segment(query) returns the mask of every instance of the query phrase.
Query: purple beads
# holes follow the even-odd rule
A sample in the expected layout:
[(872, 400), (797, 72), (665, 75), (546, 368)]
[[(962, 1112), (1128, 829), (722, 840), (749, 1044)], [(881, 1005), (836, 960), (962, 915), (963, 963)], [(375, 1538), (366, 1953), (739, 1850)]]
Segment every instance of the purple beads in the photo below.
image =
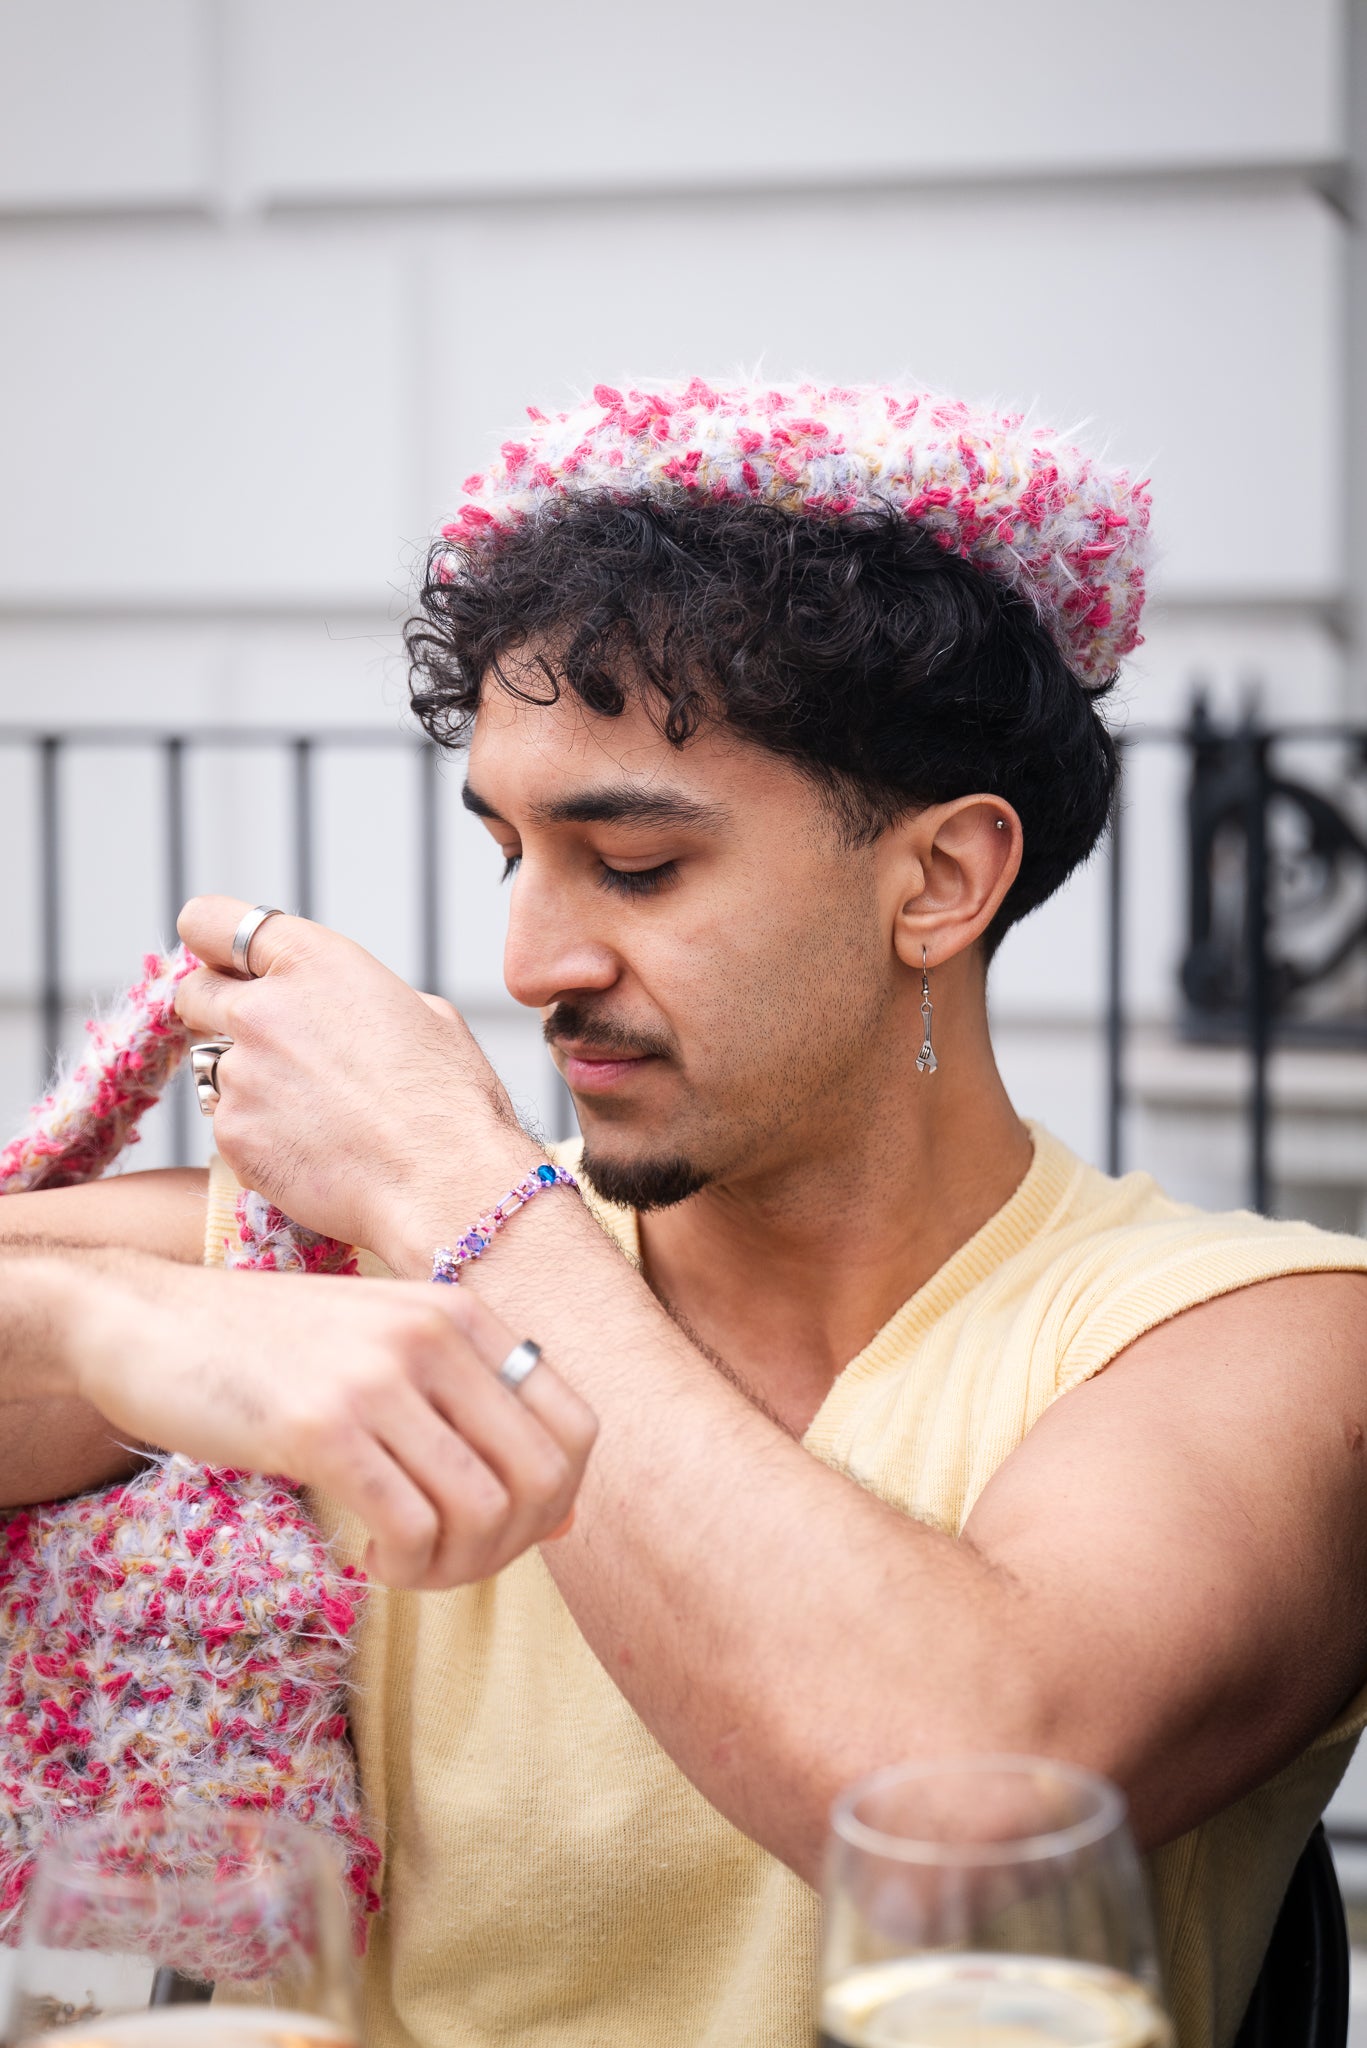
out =
[(457, 1284), (461, 1267), (480, 1257), (498, 1230), (536, 1194), (558, 1185), (577, 1189), (577, 1181), (566, 1169), (546, 1163), (531, 1171), (451, 1247), (438, 1247), (433, 1256), (431, 1280), (439, 1284)]

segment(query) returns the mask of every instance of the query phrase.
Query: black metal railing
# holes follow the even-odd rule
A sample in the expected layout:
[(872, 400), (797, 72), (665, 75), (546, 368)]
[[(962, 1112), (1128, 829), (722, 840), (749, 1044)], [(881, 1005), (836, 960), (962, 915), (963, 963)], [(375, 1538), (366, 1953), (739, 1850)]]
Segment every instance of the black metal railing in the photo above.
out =
[[(1122, 782), (1109, 845), (1105, 953), (1105, 1138), (1108, 1169), (1124, 1167), (1129, 1015), (1126, 967), (1132, 832), (1124, 798), (1142, 754), (1175, 749), (1187, 765), (1185, 816), (1171, 820), (1186, 842), (1186, 950), (1177, 964), (1177, 1031), (1192, 1043), (1244, 1045), (1250, 1058), (1244, 1109), (1249, 1203), (1262, 1211), (1270, 1205), (1270, 1057), (1275, 1043), (1367, 1046), (1367, 1002), (1353, 996), (1351, 973), (1367, 966), (1367, 728), (1344, 724), (1266, 726), (1251, 715), (1233, 725), (1218, 725), (1198, 698), (1186, 725), (1132, 729), (1121, 737)], [(65, 955), (68, 894), (63, 852), (67, 766), (83, 752), (136, 749), (160, 761), (163, 903), (168, 930), (190, 889), (187, 776), (196, 757), (263, 749), (288, 762), (287, 821), (293, 880), (291, 906), (307, 916), (315, 909), (318, 842), (315, 796), (317, 765), (331, 751), (407, 752), (418, 772), (409, 861), (417, 913), (417, 970), (423, 987), (439, 992), (446, 982), (441, 940), (443, 887), (437, 747), (416, 733), (382, 728), (194, 727), (175, 730), (122, 726), (54, 729), (0, 726), (0, 756), (16, 751), (32, 760), (36, 777), (35, 994), (40, 1022), (42, 1076), (52, 1069), (73, 987)], [(1282, 762), (1287, 750), (1310, 741), (1333, 757), (1317, 782), (1289, 774)], [(1291, 942), (1307, 925), (1307, 903), (1327, 911), (1336, 892), (1349, 904), (1346, 917), (1329, 917), (1319, 952)], [(182, 1093), (170, 1104), (172, 1156), (185, 1157), (187, 1103)], [(1335, 1001), (1335, 977), (1348, 991)]]
[[(1178, 965), (1177, 1030), (1194, 1043), (1244, 1045), (1250, 1058), (1245, 1107), (1249, 1204), (1260, 1211), (1269, 1206), (1270, 1054), (1281, 1039), (1328, 1045), (1367, 1045), (1367, 1005), (1349, 1000), (1307, 1017), (1303, 999), (1332, 983), (1367, 945), (1367, 730), (1352, 725), (1262, 726), (1254, 717), (1221, 728), (1197, 701), (1184, 727), (1133, 729), (1121, 738), (1122, 782), (1109, 842), (1105, 947), (1106, 1147), (1110, 1171), (1123, 1168), (1129, 1032), (1126, 965), (1132, 835), (1124, 798), (1141, 755), (1175, 748), (1187, 763), (1185, 814), (1171, 820), (1185, 840), (1187, 899), (1185, 951)], [(56, 730), (0, 726), (0, 752), (18, 750), (34, 763), (37, 790), (35, 904), (39, 945), (34, 987), (41, 1023), (41, 1082), (57, 1054), (72, 986), (65, 957), (67, 885), (62, 853), (66, 764), (83, 750), (140, 749), (161, 760), (163, 902), (169, 930), (189, 888), (187, 773), (195, 755), (256, 748), (284, 755), (290, 765), (288, 819), (295, 908), (313, 911), (318, 843), (314, 790), (318, 761), (331, 750), (405, 751), (415, 759), (418, 780), (410, 852), (418, 915), (418, 964), (422, 987), (439, 992), (446, 982), (441, 940), (443, 881), (437, 748), (415, 734), (381, 729), (298, 730), (270, 727), (155, 729), (121, 727)], [(1294, 958), (1285, 934), (1306, 899), (1357, 883), (1360, 900), (1319, 949)], [(1317, 785), (1284, 772), (1280, 757), (1300, 741), (1329, 748), (1335, 757)], [(186, 1157), (188, 1101), (182, 1092), (168, 1106), (173, 1157)], [(1367, 1828), (1340, 1823), (1328, 1831), (1337, 1849), (1356, 1852), (1367, 1845)]]
[[(314, 912), (316, 863), (315, 775), (320, 757), (335, 750), (411, 755), (417, 768), (417, 799), (413, 823), (412, 871), (418, 914), (419, 985), (436, 993), (443, 985), (437, 746), (417, 734), (396, 729), (343, 727), (308, 731), (262, 726), (202, 727), (168, 730), (129, 725), (48, 730), (0, 725), (0, 752), (26, 753), (36, 765), (37, 933), (36, 994), (40, 1023), (40, 1086), (51, 1072), (61, 1050), (64, 1016), (73, 990), (65, 957), (68, 896), (63, 854), (66, 796), (64, 770), (82, 752), (137, 751), (161, 760), (163, 914), (170, 933), (189, 892), (187, 773), (193, 756), (263, 750), (283, 756), (290, 764), (289, 836), (293, 871), (290, 907), (306, 917)], [(187, 1102), (182, 1090), (174, 1090), (166, 1102), (172, 1157), (182, 1162), (187, 1155)]]
[[(1190, 1044), (1242, 1045), (1250, 1056), (1244, 1108), (1248, 1206), (1263, 1213), (1270, 1206), (1271, 1054), (1278, 1043), (1367, 1049), (1367, 1006), (1361, 972), (1367, 965), (1367, 727), (1343, 723), (1264, 725), (1252, 711), (1233, 724), (1219, 724), (1198, 692), (1185, 726), (1139, 728), (1120, 737), (1122, 776), (1109, 842), (1106, 993), (1107, 1165), (1112, 1173), (1123, 1167), (1127, 1018), (1125, 960), (1129, 832), (1125, 801), (1136, 757), (1143, 749), (1181, 749), (1188, 765), (1185, 808), (1186, 938), (1178, 970), (1177, 1030)], [(1329, 753), (1318, 779), (1289, 772), (1284, 755), (1298, 747)]]

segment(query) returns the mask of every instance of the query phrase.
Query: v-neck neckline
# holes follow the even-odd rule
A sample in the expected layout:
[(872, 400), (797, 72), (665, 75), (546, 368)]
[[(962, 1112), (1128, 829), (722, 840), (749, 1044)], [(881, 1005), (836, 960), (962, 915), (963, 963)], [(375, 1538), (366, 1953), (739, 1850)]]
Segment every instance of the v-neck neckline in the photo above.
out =
[(837, 1375), (801, 1440), (804, 1447), (818, 1456), (831, 1453), (848, 1401), (866, 1382), (891, 1365), (905, 1360), (937, 1323), (981, 1283), (1038, 1236), (1056, 1214), (1084, 1170), (1081, 1162), (1043, 1127), (1025, 1119), (1025, 1128), (1032, 1142), (1032, 1163), (1007, 1201), (903, 1303)]
[[(830, 1452), (848, 1399), (866, 1380), (907, 1355), (970, 1291), (1040, 1234), (1071, 1192), (1084, 1169), (1081, 1161), (1039, 1124), (1023, 1120), (1032, 1145), (1032, 1160), (1023, 1178), (1006, 1202), (915, 1291), (890, 1317), (836, 1377), (800, 1440), (804, 1448), (819, 1456)], [(642, 1266), (639, 1220), (636, 1210), (606, 1203), (585, 1189), (591, 1209), (638, 1269)]]

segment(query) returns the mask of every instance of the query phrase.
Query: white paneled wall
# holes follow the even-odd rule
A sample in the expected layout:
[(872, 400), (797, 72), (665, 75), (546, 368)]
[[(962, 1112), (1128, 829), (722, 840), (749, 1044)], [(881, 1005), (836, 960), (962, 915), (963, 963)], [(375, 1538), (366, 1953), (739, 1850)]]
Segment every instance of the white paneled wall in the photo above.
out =
[(25, 0), (6, 0), (0, 12), (0, 204), (15, 214), (28, 210), (55, 220), (76, 207), (101, 211), (138, 207), (193, 207), (207, 201), (213, 180), (214, 130), (210, 10), (179, 0), (127, 0), (110, 7), (93, 0), (34, 5)]
[[(405, 696), (397, 630), (427, 532), (527, 400), (556, 401), (603, 378), (754, 368), (837, 379), (914, 377), (1082, 425), (1153, 477), (1160, 560), (1150, 636), (1119, 712), (1133, 723), (1177, 716), (1196, 673), (1229, 705), (1257, 677), (1270, 705), (1331, 715), (1343, 708), (1347, 226), (1338, 204), (1354, 149), (1345, 113), (1346, 0), (1155, 0), (1137, 16), (1074, 0), (950, 7), (933, 0), (852, 0), (833, 17), (815, 0), (693, 0), (684, 15), (609, 0), (481, 6), (455, 0), (0, 0), (0, 723), (398, 724)], [(1101, 1148), (1099, 1011), (1104, 871), (1095, 867), (1007, 942), (993, 989), (1004, 1062), (1020, 1101), (1093, 1155)], [(76, 895), (62, 940), (72, 991), (112, 985), (168, 920), (158, 768), (134, 751), (71, 762), (62, 855)], [(404, 868), (415, 812), (400, 760), (329, 760), (317, 777), (317, 910), (416, 974), (416, 915)], [(536, 1029), (501, 993), (502, 904), (484, 836), (453, 804), (454, 762), (443, 793), (445, 977), (525, 1099), (559, 1115)], [(191, 770), (188, 884), (290, 900), (294, 873), (279, 764), (244, 751)], [(0, 749), (12, 858), (0, 906), (0, 1113), (12, 1120), (35, 1079), (33, 777)], [(1182, 890), (1173, 765), (1154, 758), (1137, 771), (1130, 810), (1138, 886), (1129, 953), (1134, 1000), (1153, 1017), (1170, 1006)]]
[(74, 240), (31, 237), (6, 249), (0, 277), (0, 438), (7, 451), (6, 500), (0, 534), (0, 596), (59, 606), (76, 590), (85, 602), (194, 605), (261, 600), (299, 605), (382, 597), (405, 525), (403, 258), (371, 243), (358, 248), (323, 239), (225, 236), (179, 226), (118, 236), (88, 230)]
[(563, 6), (450, 7), (435, 0), (249, 0), (240, 133), (250, 190), (276, 198), (307, 200), (496, 193), (792, 182), (807, 187), (850, 179), (1168, 166), (1318, 162), (1340, 154), (1340, 13), (1333, 0), (1149, 0), (1140, 18), (1108, 17), (1090, 0), (1049, 0), (1031, 9), (1000, 0), (960, 8), (911, 0), (847, 0), (835, 16), (823, 0), (787, 0), (783, 8), (734, 0), (690, 0), (686, 11), (653, 13), (628, 0), (582, 0)]

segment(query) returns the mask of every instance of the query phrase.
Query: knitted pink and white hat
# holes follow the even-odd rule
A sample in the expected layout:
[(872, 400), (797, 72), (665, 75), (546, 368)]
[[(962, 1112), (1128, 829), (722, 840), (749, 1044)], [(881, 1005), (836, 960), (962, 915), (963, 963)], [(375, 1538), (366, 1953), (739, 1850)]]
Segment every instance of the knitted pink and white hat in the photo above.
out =
[(1031, 601), (1081, 683), (1101, 687), (1139, 640), (1150, 502), (1145, 482), (1108, 467), (1021, 413), (992, 413), (933, 393), (876, 386), (713, 386), (698, 379), (624, 391), (600, 383), (589, 401), (553, 415), (529, 406), (527, 430), (505, 442), (490, 468), (465, 479), (465, 499), (441, 533), (453, 549), (435, 565), (439, 578), (460, 574), (460, 563), (559, 500), (592, 493), (676, 504), (698, 499), (754, 501), (816, 516), (847, 516), (892, 507)]

